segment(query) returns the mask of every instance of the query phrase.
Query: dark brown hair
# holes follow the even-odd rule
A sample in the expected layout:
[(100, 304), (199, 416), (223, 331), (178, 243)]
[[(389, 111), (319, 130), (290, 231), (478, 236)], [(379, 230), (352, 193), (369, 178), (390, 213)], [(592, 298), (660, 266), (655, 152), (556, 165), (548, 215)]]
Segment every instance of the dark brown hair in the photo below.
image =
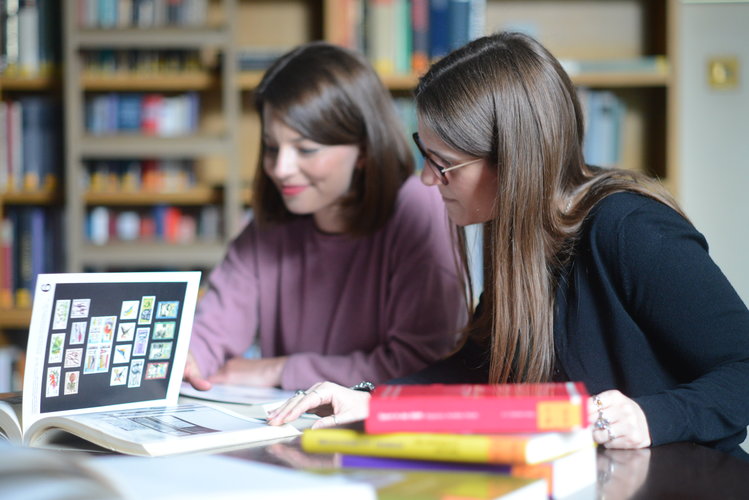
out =
[[(615, 192), (632, 191), (652, 197), (678, 210), (675, 202), (659, 184), (637, 172), (614, 169), (602, 169), (584, 164), (582, 149), (584, 127), (581, 109), (573, 84), (556, 59), (538, 42), (524, 34), (504, 32), (478, 39), (453, 52), (435, 64), (421, 80), (416, 91), (417, 112), (420, 122), (433, 131), (450, 147), (474, 157), (486, 159), (497, 172), (497, 191), (492, 219), (484, 225), (485, 242), (483, 315), (475, 319), (468, 329), (482, 331), (491, 346), (490, 382), (528, 382), (549, 380), (553, 369), (554, 355), (553, 327), (555, 290), (560, 271), (572, 256), (575, 239), (587, 214), (601, 199)], [(462, 260), (466, 260), (466, 251), (462, 248)]]
[[(342, 204), (348, 233), (356, 235), (370, 234), (383, 226), (392, 214), (398, 191), (403, 183), (413, 171), (413, 157), (407, 144), (390, 95), (370, 65), (359, 55), (346, 49), (323, 42), (312, 42), (297, 47), (279, 58), (266, 72), (255, 93), (255, 105), (263, 123), (263, 112), (268, 106), (275, 117), (307, 139), (326, 145), (358, 145), (362, 152), (362, 165), (354, 173), (350, 193)], [(263, 169), (264, 146), (263, 144), (254, 183), (253, 206), (256, 220), (261, 224), (270, 222), (279, 223), (297, 216), (287, 210), (278, 191)]]

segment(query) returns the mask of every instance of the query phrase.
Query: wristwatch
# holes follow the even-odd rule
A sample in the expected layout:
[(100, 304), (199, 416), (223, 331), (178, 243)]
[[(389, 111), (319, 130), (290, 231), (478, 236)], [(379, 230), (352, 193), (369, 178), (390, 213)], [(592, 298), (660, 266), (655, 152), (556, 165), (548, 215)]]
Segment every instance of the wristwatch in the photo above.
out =
[(349, 388), (356, 391), (359, 391), (371, 393), (375, 389), (375, 385), (373, 383), (366, 381), (363, 381)]

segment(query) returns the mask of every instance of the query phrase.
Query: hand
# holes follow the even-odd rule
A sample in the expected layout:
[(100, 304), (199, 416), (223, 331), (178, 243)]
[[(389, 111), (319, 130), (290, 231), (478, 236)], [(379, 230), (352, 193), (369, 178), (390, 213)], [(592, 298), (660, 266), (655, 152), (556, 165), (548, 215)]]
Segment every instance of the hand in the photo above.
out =
[(273, 387), (280, 386), (281, 380), (281, 374), (287, 358), (283, 357), (252, 359), (238, 357), (231, 359), (217, 372), (209, 378), (210, 383), (215, 383), (235, 385), (243, 385), (259, 387)]
[(332, 415), (326, 416), (313, 423), (312, 428), (328, 427), (365, 419), (368, 415), (370, 394), (362, 391), (355, 391), (331, 382), (322, 382), (314, 385), (304, 393), (300, 393), (291, 398), (283, 405), (268, 413), (268, 424), (273, 425), (280, 425), (295, 420), (309, 410), (328, 404), (332, 410)]
[(637, 493), (645, 482), (648, 476), (651, 449), (626, 450), (608, 449), (597, 455), (597, 470), (598, 474), (597, 481), (598, 498), (604, 498), (608, 500), (627, 499), (635, 497)]
[(192, 354), (189, 351), (183, 375), (183, 380), (188, 382), (197, 390), (205, 391), (211, 389), (212, 384), (202, 376), (201, 372)]
[(602, 444), (607, 448), (620, 448), (625, 449), (644, 448), (650, 446), (651, 442), (647, 420), (641, 408), (631, 399), (625, 396), (619, 390), (608, 390), (588, 399), (588, 409), (594, 427), (593, 434), (594, 439), (597, 443)]

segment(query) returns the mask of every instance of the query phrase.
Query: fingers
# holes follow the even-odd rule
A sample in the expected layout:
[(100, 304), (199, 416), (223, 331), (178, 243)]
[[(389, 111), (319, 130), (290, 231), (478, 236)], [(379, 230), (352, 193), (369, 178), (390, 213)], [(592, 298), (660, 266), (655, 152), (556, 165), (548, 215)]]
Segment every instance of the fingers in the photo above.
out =
[(208, 380), (204, 379), (191, 353), (188, 353), (188, 356), (183, 376), (183, 380), (188, 382), (197, 390), (206, 391), (211, 389), (212, 385)]
[(309, 410), (330, 402), (330, 395), (325, 395), (324, 389), (319, 386), (323, 385), (319, 383), (314, 385), (306, 391), (299, 391), (285, 403), (277, 409), (273, 410), (268, 413), (268, 423), (272, 425), (280, 425), (295, 420)]
[(197, 390), (204, 391), (209, 391), (212, 387), (212, 383), (204, 379), (195, 377), (190, 377), (186, 380)]
[(636, 402), (625, 396), (619, 391), (612, 390), (603, 392), (589, 399), (589, 408), (593, 426), (593, 439), (607, 448), (642, 448), (650, 445), (649, 431), (646, 418), (642, 410)]

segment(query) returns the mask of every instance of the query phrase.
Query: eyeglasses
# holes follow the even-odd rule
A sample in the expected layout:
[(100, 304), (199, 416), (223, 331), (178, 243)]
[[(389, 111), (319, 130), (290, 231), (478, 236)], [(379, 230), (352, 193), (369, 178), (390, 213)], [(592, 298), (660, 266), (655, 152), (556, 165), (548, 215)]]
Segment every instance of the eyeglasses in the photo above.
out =
[(443, 167), (434, 161), (427, 152), (420, 139), (418, 132), (414, 132), (412, 136), (415, 143), (423, 157), (425, 163), (432, 169), (434, 173), (440, 180), (443, 185), (447, 185), (449, 181), (444, 173), (453, 170), (482, 161), (483, 160), (479, 158), (448, 167)]

